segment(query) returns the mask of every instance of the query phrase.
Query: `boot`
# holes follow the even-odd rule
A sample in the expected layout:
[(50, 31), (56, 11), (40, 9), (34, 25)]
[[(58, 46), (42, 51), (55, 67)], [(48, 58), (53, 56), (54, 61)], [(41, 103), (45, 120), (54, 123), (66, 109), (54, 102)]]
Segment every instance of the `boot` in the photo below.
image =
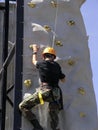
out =
[(40, 125), (37, 119), (32, 119), (34, 120), (31, 120), (32, 125), (33, 123), (34, 129), (32, 130), (43, 130), (42, 126)]
[(43, 128), (35, 128), (32, 130), (43, 130)]

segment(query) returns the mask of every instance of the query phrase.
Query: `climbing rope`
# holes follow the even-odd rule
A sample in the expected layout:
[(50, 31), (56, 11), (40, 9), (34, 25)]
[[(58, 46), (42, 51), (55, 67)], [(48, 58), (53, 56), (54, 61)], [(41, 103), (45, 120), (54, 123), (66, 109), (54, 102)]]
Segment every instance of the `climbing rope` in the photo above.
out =
[(52, 43), (52, 47), (54, 47), (56, 35), (55, 33), (56, 31), (57, 23), (58, 11), (58, 0), (57, 0), (57, 4), (55, 17), (54, 28), (53, 39)]

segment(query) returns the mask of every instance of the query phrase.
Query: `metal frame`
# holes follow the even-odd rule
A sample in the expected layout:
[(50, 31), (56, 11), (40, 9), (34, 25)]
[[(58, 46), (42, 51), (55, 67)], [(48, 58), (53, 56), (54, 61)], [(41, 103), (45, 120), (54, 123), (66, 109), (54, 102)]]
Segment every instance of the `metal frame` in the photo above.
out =
[(20, 130), (21, 128), (21, 114), (19, 110), (19, 103), (21, 102), (22, 98), (22, 80), (23, 64), (23, 33), (24, 17), (24, 0), (17, 0), (17, 22), (15, 23), (17, 23), (16, 27), (17, 25), (16, 38), (16, 43), (15, 58), (15, 81), (14, 96), (14, 121), (13, 130)]
[[(1, 127), (0, 125), (1, 130), (5, 130), (5, 126), (6, 108), (6, 100), (8, 101), (13, 108), (14, 109), (13, 126), (13, 130), (20, 130), (21, 128), (21, 114), (19, 110), (18, 106), (22, 99), (22, 81), (23, 63), (23, 33), (24, 15), (24, 0), (18, 0), (16, 1), (17, 5), (17, 11), (16, 32), (16, 45), (13, 45), (12, 49), (11, 50), (8, 55), (8, 40), (9, 22), (9, 0), (5, 0), (5, 6), (0, 6), (0, 10), (3, 10), (4, 12), (4, 24), (3, 29), (4, 27), (3, 34), (3, 55), (2, 59), (3, 65), (2, 69), (0, 71), (0, 80), (2, 80), (2, 97), (1, 101), (2, 105), (0, 110), (1, 116)], [(15, 53), (15, 84), (13, 84), (7, 91), (7, 70), (8, 66), (12, 59), (14, 55)], [(14, 87), (14, 104), (11, 100), (7, 95)], [(12, 0), (10, 1), (14, 1), (16, 0)]]
[[(7, 0), (5, 1), (5, 5), (4, 20), (4, 24), (3, 29), (4, 27), (3, 34), (3, 56), (2, 54), (3, 58), (2, 56), (3, 63), (4, 63), (7, 57), (8, 53), (8, 37), (9, 23), (9, 0)], [(6, 110), (6, 96), (7, 82), (7, 68), (5, 65), (2, 73), (2, 86), (1, 91), (2, 89), (2, 94), (1, 99), (2, 97), (1, 101), (2, 99), (1, 104), (2, 105), (1, 112), (1, 120), (2, 118), (1, 123), (1, 130), (5, 130), (5, 124)]]

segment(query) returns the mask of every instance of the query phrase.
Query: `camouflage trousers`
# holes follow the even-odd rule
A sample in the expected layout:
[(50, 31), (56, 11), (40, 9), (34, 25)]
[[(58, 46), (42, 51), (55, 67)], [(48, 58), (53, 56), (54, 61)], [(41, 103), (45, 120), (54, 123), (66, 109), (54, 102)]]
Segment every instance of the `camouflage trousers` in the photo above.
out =
[[(37, 105), (41, 103), (40, 97), (39, 96), (39, 92), (40, 92), (42, 97), (41, 97), (44, 102), (49, 102), (49, 111), (50, 119), (50, 123), (52, 130), (58, 130), (55, 128), (57, 128), (59, 121), (58, 114), (60, 110), (61, 108), (62, 110), (62, 100), (61, 102), (62, 97), (61, 95), (61, 91), (59, 87), (54, 88), (50, 89), (52, 88), (47, 88), (47, 86), (43, 86), (45, 87), (40, 87), (39, 90), (25, 99), (19, 104), (19, 108), (23, 113), (23, 114), (33, 125), (35, 127), (39, 126), (40, 128), (40, 124), (39, 124), (35, 114), (31, 112), (31, 108), (32, 108)], [(37, 123), (33, 123), (33, 122), (35, 119)]]

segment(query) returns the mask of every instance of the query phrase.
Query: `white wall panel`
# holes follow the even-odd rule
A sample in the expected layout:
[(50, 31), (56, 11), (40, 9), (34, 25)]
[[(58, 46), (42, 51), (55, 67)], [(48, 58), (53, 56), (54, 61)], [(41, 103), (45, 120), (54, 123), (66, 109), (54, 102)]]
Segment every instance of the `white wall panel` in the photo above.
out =
[[(54, 42), (54, 47), (56, 50), (58, 59), (57, 62), (59, 62), (62, 67), (63, 72), (66, 74), (66, 83), (64, 84), (60, 83), (61, 88), (63, 92), (64, 106), (64, 110), (60, 112), (59, 116), (60, 118), (60, 126), (61, 130), (96, 130), (98, 129), (97, 122), (97, 114), (95, 97), (93, 88), (92, 79), (92, 74), (90, 62), (90, 58), (88, 44), (88, 39), (83, 21), (80, 10), (80, 7), (84, 0), (57, 0), (53, 1), (49, 0), (32, 0), (34, 7), (32, 8), (27, 5), (31, 1), (25, 0), (24, 11), (24, 53), (23, 58), (24, 60), (24, 64), (23, 69), (24, 67), (23, 76), (23, 82), (27, 79), (31, 79), (32, 83), (31, 87), (30, 88), (26, 88), (23, 83), (23, 97), (25, 93), (31, 93), (31, 94), (35, 91), (38, 86), (38, 79), (39, 79), (37, 70), (34, 67), (31, 62), (32, 52), (32, 51), (29, 47), (30, 44), (36, 43), (42, 47), (42, 46), (53, 45), (53, 34), (55, 34), (55, 40), (61, 42), (63, 46), (57, 46)], [(39, 106), (33, 109), (37, 114), (37, 116), (40, 122), (45, 130), (49, 130), (51, 129), (48, 122), (49, 118), (48, 117), (47, 104), (43, 105), (45, 106)], [(23, 122), (22, 129), (26, 130), (28, 129), (32, 129), (32, 127), (23, 117)], [(51, 29), (50, 31), (46, 31), (44, 27), (44, 25), (48, 25)], [(50, 3), (52, 2), (56, 2), (57, 6), (55, 7)], [(70, 20), (71, 21), (75, 23), (73, 25), (69, 25)], [(41, 52), (39, 52), (39, 61), (41, 58)], [(31, 23), (33, 23), (33, 27), (32, 28)]]

